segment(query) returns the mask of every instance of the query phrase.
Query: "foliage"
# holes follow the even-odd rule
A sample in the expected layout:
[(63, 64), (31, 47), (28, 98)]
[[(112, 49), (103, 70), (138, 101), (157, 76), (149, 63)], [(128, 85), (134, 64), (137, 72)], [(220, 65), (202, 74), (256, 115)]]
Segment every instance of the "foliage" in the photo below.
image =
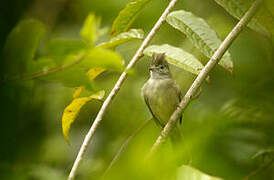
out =
[(134, 21), (143, 8), (152, 0), (134, 0), (134, 1), (130, 3), (121, 11), (120, 12), (118, 16), (115, 20), (112, 26), (111, 33), (112, 37), (116, 36), (121, 33), (127, 31)]
[(185, 51), (181, 49), (165, 44), (166, 45), (156, 46), (157, 45), (149, 46), (149, 47), (145, 49), (144, 54), (151, 56), (152, 56), (153, 53), (165, 53), (166, 57), (168, 62), (176, 66), (192, 73), (198, 75), (204, 66), (192, 55)]
[[(60, 8), (58, 18), (52, 21), (46, 18), (54, 17), (49, 10), (43, 15), (44, 19), (38, 17), (20, 20), (9, 30), (3, 50), (3, 70), (0, 91), (1, 97), (0, 110), (3, 123), (1, 131), (3, 146), (1, 150), (1, 167), (3, 179), (65, 179), (79, 145), (102, 104), (104, 92), (108, 93), (117, 79), (117, 74), (124, 70), (126, 64), (140, 43), (132, 40), (142, 40), (168, 3), (164, 1), (136, 0), (129, 2), (107, 0), (103, 3), (95, 1), (81, 0), (77, 2), (66, 2), (66, 8)], [(222, 59), (219, 65), (226, 70), (236, 74), (233, 79), (218, 68), (211, 73), (212, 81), (210, 86), (204, 85), (201, 97), (188, 108), (183, 117), (182, 131), (184, 135), (184, 142), (176, 155), (168, 141), (149, 163), (143, 160), (160, 132), (153, 122), (137, 134), (128, 145), (105, 177), (107, 179), (222, 179), (241, 179), (249, 175), (258, 168), (263, 167), (257, 174), (251, 175), (253, 179), (273, 179), (273, 162), (273, 116), (274, 101), (273, 70), (273, 1), (265, 0), (261, 8), (248, 26), (249, 30), (245, 29)], [(144, 55), (151, 56), (153, 52), (165, 53), (175, 78), (184, 92), (204, 66), (203, 63), (211, 57), (222, 41), (217, 34), (224, 34), (236, 21), (232, 18), (240, 19), (254, 1), (235, 0), (195, 1), (187, 0), (177, 6), (176, 10), (169, 14), (166, 20), (168, 26), (161, 27), (151, 45), (145, 49)], [(148, 75), (148, 61), (141, 61), (137, 66), (106, 114), (104, 122), (95, 137), (79, 170), (79, 179), (99, 179), (124, 140), (145, 120), (149, 118), (149, 114), (140, 96), (140, 89)], [(114, 18), (108, 41), (105, 33)], [(39, 3), (24, 10), (27, 12), (38, 7)], [(69, 144), (69, 133), (72, 146), (67, 146), (65, 139)], [(70, 128), (76, 117), (78, 121)], [(87, 14), (82, 18), (83, 12), (92, 12)], [(79, 10), (78, 3), (84, 5)], [(132, 26), (143, 29), (131, 29)], [(65, 141), (61, 134), (61, 125)], [(119, 9), (122, 9), (114, 20)], [(43, 5), (37, 9), (45, 9)], [(53, 26), (47, 22), (55, 22)]]
[(62, 124), (63, 134), (68, 144), (69, 144), (69, 132), (71, 124), (74, 122), (79, 112), (83, 105), (84, 105), (89, 101), (94, 99), (101, 100), (103, 100), (102, 99), (104, 95), (104, 91), (100, 91), (88, 97), (81, 97), (79, 98), (74, 96), (74, 98), (72, 102), (65, 108), (62, 119)]
[[(195, 46), (199, 49), (200, 49), (203, 54), (209, 58), (211, 57), (220, 45), (221, 44), (221, 40), (219, 40), (215, 31), (209, 27), (209, 25), (202, 19), (194, 16), (192, 13), (181, 10), (179, 11), (175, 11), (169, 14), (167, 18), (167, 22), (176, 29), (186, 34), (187, 36), (193, 44)], [(223, 56), (219, 63), (222, 67), (224, 67), (227, 71), (232, 72), (233, 70), (233, 64), (229, 52), (226, 52)]]
[(98, 46), (104, 48), (114, 48), (120, 44), (127, 42), (131, 40), (138, 39), (143, 39), (144, 35), (144, 34), (143, 30), (139, 29), (131, 29), (127, 32), (125, 32), (121, 33), (114, 37), (110, 39), (110, 41), (99, 44)]
[[(261, 32), (264, 34), (269, 36), (269, 32), (273, 34), (273, 30), (274, 26), (273, 21), (273, 15), (269, 9), (272, 5), (270, 3), (265, 1), (262, 8), (261, 8), (257, 14), (251, 21), (248, 25), (248, 26), (256, 31)], [(214, 0), (219, 4), (229, 13), (233, 16), (238, 19), (240, 19), (252, 4), (253, 0), (244, 1), (242, 0)], [(266, 4), (267, 3), (271, 6), (267, 6)], [(273, 3), (272, 6), (273, 8)]]
[[(7, 61), (6, 66), (7, 70), (6, 71), (9, 76), (14, 75), (19, 73), (21, 74), (27, 68), (27, 64), (34, 58), (35, 54), (36, 51), (40, 41), (46, 30), (45, 31), (45, 26), (40, 22), (36, 20), (32, 19), (25, 19), (27, 20), (22, 20), (12, 31), (9, 35), (6, 42), (4, 50), (5, 56), (7, 58), (14, 63), (10, 64)], [(24, 42), (24, 46), (21, 45), (21, 42)]]

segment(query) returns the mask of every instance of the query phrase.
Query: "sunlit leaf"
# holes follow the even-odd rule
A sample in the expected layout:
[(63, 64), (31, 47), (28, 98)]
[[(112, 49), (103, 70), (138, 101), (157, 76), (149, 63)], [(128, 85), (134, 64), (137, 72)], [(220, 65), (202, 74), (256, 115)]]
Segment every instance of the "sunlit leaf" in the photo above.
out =
[(76, 53), (82, 50), (86, 47), (83, 41), (76, 40), (60, 39), (54, 39), (50, 41), (48, 45), (48, 52), (47, 52), (52, 59), (58, 64), (62, 64), (68, 54), (75, 53)]
[(180, 167), (177, 174), (177, 180), (223, 180), (220, 178), (211, 176), (204, 173), (194, 168), (189, 166), (184, 165)]
[(87, 55), (84, 60), (86, 66), (93, 67), (97, 67), (109, 70), (119, 71), (123, 71), (124, 67), (124, 61), (120, 55), (114, 51), (101, 48), (95, 48), (90, 50), (89, 50)]
[(94, 43), (97, 39), (97, 28), (98, 26), (95, 15), (91, 13), (92, 14), (89, 14), (85, 21), (80, 33), (84, 41), (85, 40), (89, 45), (93, 45)]
[(73, 99), (78, 98), (84, 90), (86, 88), (83, 86), (79, 86), (81, 87), (76, 87), (74, 92), (73, 95)]
[(132, 40), (138, 39), (142, 39), (144, 38), (144, 34), (143, 30), (139, 29), (132, 29), (127, 32), (125, 32), (121, 33), (116, 36), (112, 38), (107, 42), (102, 43), (98, 45), (98, 47), (105, 48), (114, 48), (119, 45), (129, 41)]
[(91, 69), (87, 72), (87, 76), (89, 77), (90, 81), (92, 81), (100, 74), (106, 70), (102, 68), (93, 68)]
[(98, 31), (98, 38), (103, 36), (108, 33), (109, 29), (109, 27), (102, 27), (104, 28), (100, 28)]
[(39, 58), (34, 61), (31, 61), (28, 65), (24, 73), (25, 74), (34, 73), (38, 72), (36, 73), (42, 72), (46, 73), (47, 71), (56, 67), (56, 65), (53, 59), (51, 58), (45, 57), (41, 57), (43, 58)]
[(8, 36), (7, 39), (4, 49), (5, 65), (5, 70), (8, 74), (9, 76), (12, 75), (16, 75), (20, 74), (24, 72), (26, 68), (28, 63), (35, 57), (35, 53), (39, 44), (40, 41), (45, 32), (45, 27), (40, 21), (32, 19), (28, 19), (20, 22), (19, 23), (11, 32)]
[[(93, 68), (89, 70), (86, 74), (88, 77), (91, 83), (99, 74), (100, 74), (105, 71), (105, 69), (99, 68)], [(88, 96), (87, 93), (83, 93), (85, 89), (85, 86), (79, 86), (81, 87), (76, 87), (74, 92), (73, 94), (73, 98), (77, 98), (78, 97), (82, 94), (82, 95), (85, 94), (83, 95)]]
[(94, 99), (101, 100), (104, 96), (105, 92), (104, 91), (100, 91), (88, 97), (75, 98), (65, 109), (63, 113), (62, 120), (62, 126), (63, 134), (68, 144), (69, 144), (69, 132), (71, 125), (75, 120), (77, 117), (79, 113), (81, 108), (89, 101)]
[[(63, 83), (66, 87), (75, 87), (84, 86), (89, 89), (92, 89), (91, 85), (91, 81), (104, 70), (123, 71), (124, 67), (124, 62), (120, 55), (113, 51), (99, 48), (95, 48), (90, 50), (81, 51), (77, 53), (67, 55), (62, 65), (58, 65), (53, 68), (46, 68), (42, 67), (34, 72), (34, 74), (40, 73), (44, 73), (46, 75), (39, 78), (50, 82), (59, 82)], [(52, 73), (48, 73), (48, 72), (56, 70), (56, 72)], [(96, 68), (96, 71), (92, 70), (91, 69)]]
[[(175, 11), (169, 14), (167, 18), (167, 22), (176, 29), (184, 33), (188, 37), (195, 47), (197, 47), (203, 54), (209, 58), (211, 58), (211, 57), (218, 48), (221, 43), (221, 41), (218, 37), (215, 31), (202, 19), (192, 14), (192, 13), (181, 10), (177, 11)], [(227, 51), (223, 56), (219, 63), (219, 65), (220, 65), (228, 71), (231, 72), (233, 71), (233, 64), (230, 53)]]
[(148, 3), (152, 1), (153, 0), (134, 0), (126, 5), (126, 6), (119, 14), (114, 21), (111, 31), (111, 36), (113, 37), (123, 32), (127, 31), (138, 15), (141, 11)]
[[(62, 65), (58, 65), (53, 68), (49, 69), (46, 70), (48, 71), (42, 71), (46, 74), (39, 79), (44, 80), (50, 82), (60, 82), (64, 85), (68, 87), (74, 87), (85, 86), (85, 87), (90, 89), (91, 87), (90, 81), (87, 75), (86, 74), (89, 69), (93, 67), (92, 65), (85, 61), (86, 51), (85, 51), (74, 54), (70, 54), (66, 56), (64, 61)], [(37, 69), (38, 73), (40, 72), (41, 74), (41, 70)], [(50, 72), (55, 71), (52, 73)]]
[[(215, 0), (219, 5), (223, 7), (226, 11), (234, 17), (238, 19), (241, 19), (245, 13), (249, 8), (254, 1), (252, 0)], [(273, 17), (271, 17), (271, 14), (269, 14), (268, 10), (264, 8), (262, 8), (259, 10), (260, 14), (264, 14), (263, 16), (268, 19), (262, 20), (264, 21), (259, 22), (257, 18), (255, 17), (249, 22), (248, 27), (249, 27), (254, 30), (262, 33), (266, 35), (270, 35), (269, 34), (268, 30), (272, 30), (271, 29), (263, 27), (262, 25), (268, 25), (265, 27), (269, 26), (268, 23), (272, 24), (273, 26)], [(261, 22), (266, 22), (262, 24)]]
[(150, 56), (152, 56), (153, 53), (165, 53), (167, 61), (172, 64), (187, 71), (197, 75), (202, 70), (203, 66), (200, 61), (199, 61), (191, 54), (179, 48), (174, 47), (167, 44), (163, 44), (165, 45), (152, 45), (145, 49), (144, 54)]

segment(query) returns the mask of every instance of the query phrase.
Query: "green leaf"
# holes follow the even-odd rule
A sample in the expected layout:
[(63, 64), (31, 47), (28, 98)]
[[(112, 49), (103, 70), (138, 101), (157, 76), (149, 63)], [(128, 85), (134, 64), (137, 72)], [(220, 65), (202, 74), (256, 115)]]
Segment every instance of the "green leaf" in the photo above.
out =
[(46, 57), (41, 57), (43, 58), (39, 58), (30, 62), (27, 67), (24, 73), (24, 75), (34, 73), (43, 72), (47, 72), (47, 71), (56, 67), (56, 64), (52, 58)]
[[(242, 18), (245, 13), (249, 9), (251, 5), (254, 1), (252, 0), (214, 0), (222, 7), (231, 15), (235, 18), (239, 19), (238, 20)], [(258, 11), (265, 17), (272, 19), (272, 21), (270, 20), (264, 21), (267, 23), (262, 23), (264, 20), (260, 22), (258, 20), (256, 17), (256, 16), (249, 22), (248, 27), (258, 32), (260, 32), (265, 35), (269, 36), (269, 29), (271, 32), (271, 29), (267, 28), (267, 29), (262, 25), (267, 25), (266, 27), (268, 26), (268, 22), (269, 23), (273, 25), (273, 19), (270, 13), (270, 15), (269, 16), (268, 10), (264, 9), (266, 8), (262, 8)]]
[(263, 157), (267, 155), (272, 156), (273, 159), (274, 157), (274, 148), (273, 147), (271, 148), (263, 149), (259, 150), (256, 154), (254, 154), (252, 158), (254, 159), (259, 157), (262, 156)]
[(100, 68), (92, 68), (87, 72), (87, 76), (88, 76), (90, 81), (92, 82), (99, 74), (103, 73), (106, 69)]
[(190, 166), (189, 166), (184, 165), (180, 167), (177, 174), (177, 180), (223, 180), (220, 178), (211, 176), (204, 173)]
[[(42, 70), (38, 68), (32, 73), (30, 74), (35, 74), (44, 73), (44, 75), (38, 79), (44, 80), (50, 82), (61, 82), (64, 86), (71, 87), (75, 87), (84, 86), (88, 88), (89, 89), (91, 89), (91, 84), (89, 79), (87, 75), (86, 74), (88, 70), (92, 66), (89, 66), (87, 62), (84, 61), (84, 56), (86, 55), (86, 51), (75, 54), (70, 54), (66, 56), (63, 64), (62, 65), (58, 65), (52, 68), (47, 68), (46, 71), (44, 67), (42, 67)], [(51, 71), (55, 71), (52, 73), (47, 73)]]
[(16, 75), (21, 74), (25, 71), (26, 68), (28, 63), (34, 58), (35, 54), (36, 51), (40, 41), (46, 30), (45, 27), (40, 21), (32, 19), (25, 19), (27, 20), (22, 20), (11, 32), (8, 36), (7, 39), (4, 49), (5, 65), (6, 76), (12, 76)]
[(172, 64), (187, 71), (192, 73), (198, 75), (204, 66), (191, 54), (179, 48), (174, 47), (167, 44), (166, 44), (158, 46), (159, 45), (153, 45), (148, 47), (144, 50), (144, 54), (150, 56), (152, 56), (153, 53), (165, 53), (167, 61), (171, 64)]
[(81, 87), (76, 87), (73, 94), (73, 99), (78, 98), (82, 93), (85, 89), (85, 87), (83, 86), (79, 86)]
[(148, 3), (152, 1), (153, 0), (134, 0), (126, 5), (126, 6), (119, 14), (114, 21), (111, 31), (111, 37), (113, 37), (123, 32), (127, 31), (138, 15), (141, 11)]
[(140, 29), (132, 29), (127, 32), (125, 32), (121, 33), (116, 36), (112, 38), (107, 42), (102, 43), (98, 45), (98, 47), (105, 48), (114, 48), (119, 45), (129, 41), (131, 40), (142, 39), (144, 38), (144, 31)]
[(84, 60), (85, 64), (86, 65), (90, 67), (105, 68), (103, 69), (118, 71), (120, 72), (124, 70), (124, 61), (121, 56), (117, 53), (111, 50), (109, 50), (97, 47), (97, 48), (92, 49), (87, 52), (87, 55)]
[(65, 109), (63, 113), (62, 120), (62, 126), (63, 134), (68, 144), (69, 144), (69, 133), (71, 125), (75, 120), (77, 117), (79, 113), (81, 108), (89, 101), (94, 99), (101, 100), (103, 99), (105, 93), (104, 91), (100, 91), (88, 97), (75, 98)]
[[(33, 68), (34, 72), (27, 76), (31, 76), (31, 74), (46, 74), (39, 79), (52, 82), (59, 82), (63, 83), (66, 87), (75, 87), (84, 86), (88, 89), (92, 89), (91, 86), (91, 81), (96, 77), (93, 72), (92, 74), (90, 68), (100, 68), (100, 73), (103, 72), (102, 69), (107, 70), (112, 70), (121, 72), (124, 68), (124, 62), (120, 55), (113, 51), (99, 48), (95, 48), (90, 50), (81, 51), (77, 53), (70, 54), (66, 56), (63, 64), (48, 68), (47, 63), (44, 67), (40, 65)], [(53, 70), (58, 70), (53, 73), (47, 73)]]
[[(203, 54), (209, 58), (211, 58), (220, 45), (221, 41), (218, 37), (215, 31), (212, 29), (210, 27), (202, 18), (197, 17), (191, 13), (181, 10), (177, 11), (175, 11), (169, 14), (166, 20), (172, 26), (176, 29), (182, 32), (188, 37), (195, 47), (197, 47)], [(223, 56), (219, 63), (219, 65), (220, 65), (228, 71), (232, 73), (233, 69), (233, 64), (230, 53), (227, 51)]]
[(81, 41), (77, 40), (59, 39), (54, 39), (50, 41), (48, 45), (48, 51), (49, 57), (51, 57), (56, 63), (57, 64), (62, 64), (68, 54), (76, 53), (82, 50), (86, 47), (84, 43)]
[[(105, 71), (107, 69), (99, 68), (91, 68), (86, 74), (88, 77), (91, 83), (92, 82), (93, 82), (94, 79), (99, 75)], [(76, 98), (80, 96), (80, 95), (83, 96), (88, 96), (90, 95), (90, 91), (86, 91), (86, 90), (85, 86), (79, 86), (81, 87), (76, 87), (74, 92), (73, 94), (73, 98)]]
[(274, 33), (274, 5), (273, 0), (270, 2), (266, 0), (264, 0), (260, 8), (256, 14), (254, 18), (254, 20), (258, 22), (258, 23), (264, 27), (271, 33), (273, 39)]
[(96, 18), (94, 14), (92, 14), (92, 13), (88, 15), (85, 21), (80, 33), (82, 38), (83, 38), (83, 40), (87, 42), (87, 44), (92, 46), (97, 39), (97, 28), (99, 28), (99, 23)]
[(274, 1), (272, 0), (265, 0), (264, 2), (265, 4), (264, 5), (268, 10), (270, 12), (273, 18), (274, 14)]

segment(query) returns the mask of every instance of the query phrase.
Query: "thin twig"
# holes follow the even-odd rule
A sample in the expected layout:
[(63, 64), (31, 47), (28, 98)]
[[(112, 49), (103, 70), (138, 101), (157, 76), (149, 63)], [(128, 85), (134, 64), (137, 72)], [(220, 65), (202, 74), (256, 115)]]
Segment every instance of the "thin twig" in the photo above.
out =
[(121, 154), (132, 139), (141, 131), (149, 124), (150, 121), (151, 123), (151, 119), (146, 121), (143, 124), (133, 132), (133, 134), (128, 137), (124, 142), (117, 153), (115, 155), (111, 162), (105, 171), (103, 175), (104, 178), (105, 176), (109, 171), (112, 167), (115, 162), (117, 161)]
[(87, 134), (82, 145), (71, 170), (69, 175), (68, 180), (71, 180), (75, 178), (76, 172), (79, 167), (81, 161), (93, 136), (104, 115), (107, 108), (115, 96), (118, 92), (127, 76), (127, 71), (128, 73), (131, 68), (133, 68), (136, 63), (143, 55), (143, 51), (145, 48), (149, 43), (160, 27), (165, 20), (166, 17), (170, 11), (174, 6), (178, 0), (172, 0), (169, 4), (150, 32), (145, 39), (139, 48), (134, 56), (131, 60), (126, 68), (126, 69), (121, 75), (115, 85), (106, 99), (97, 115), (97, 116)]
[(163, 143), (176, 123), (176, 121), (182, 113), (183, 111), (187, 106), (191, 100), (191, 99), (197, 90), (208, 75), (209, 73), (214, 67), (218, 62), (223, 55), (227, 50), (235, 39), (252, 18), (259, 6), (262, 0), (256, 0), (245, 14), (238, 23), (228, 35), (208, 62), (206, 65), (199, 74), (189, 89), (180, 103), (178, 107), (174, 112), (171, 117), (154, 144), (148, 156), (149, 156), (154, 152), (155, 152), (161, 143)]
[(257, 174), (263, 170), (267, 169), (274, 161), (274, 159), (271, 159), (269, 162), (264, 165), (263, 165), (259, 167), (253, 171), (242, 180), (249, 180), (249, 179)]
[(21, 76), (17, 76), (8, 78), (4, 81), (8, 81), (23, 80), (27, 80), (39, 78), (43, 76), (44, 76), (58, 72), (73, 66), (79, 63), (83, 60), (86, 55), (86, 53), (80, 53), (82, 54), (78, 55), (74, 61), (68, 64), (54, 68), (44, 71), (42, 71), (35, 73), (25, 75)]

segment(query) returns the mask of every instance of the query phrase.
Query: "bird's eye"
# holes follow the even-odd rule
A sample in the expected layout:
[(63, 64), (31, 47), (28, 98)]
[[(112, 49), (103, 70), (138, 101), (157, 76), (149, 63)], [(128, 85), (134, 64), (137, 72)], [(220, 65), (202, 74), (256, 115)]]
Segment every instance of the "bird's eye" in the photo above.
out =
[(161, 64), (160, 69), (164, 69), (164, 65), (163, 67)]

